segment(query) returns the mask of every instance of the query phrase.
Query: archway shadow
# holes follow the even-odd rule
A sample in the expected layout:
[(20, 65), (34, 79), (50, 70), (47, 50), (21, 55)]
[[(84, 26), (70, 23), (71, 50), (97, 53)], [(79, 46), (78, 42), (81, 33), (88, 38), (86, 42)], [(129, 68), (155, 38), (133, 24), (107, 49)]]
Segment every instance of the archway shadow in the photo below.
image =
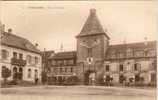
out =
[(90, 85), (89, 81), (89, 77), (91, 73), (97, 73), (93, 70), (87, 70), (84, 74), (84, 85)]

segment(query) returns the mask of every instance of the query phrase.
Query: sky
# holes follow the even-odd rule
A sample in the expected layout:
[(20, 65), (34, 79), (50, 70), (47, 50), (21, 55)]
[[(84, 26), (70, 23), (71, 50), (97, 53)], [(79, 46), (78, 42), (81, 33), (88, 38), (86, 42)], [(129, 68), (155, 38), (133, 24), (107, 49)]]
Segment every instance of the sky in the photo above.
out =
[(30, 40), (33, 44), (38, 43), (40, 51), (45, 49), (48, 50), (55, 50), (56, 52), (60, 51), (61, 44), (63, 47), (63, 51), (69, 51), (76, 50), (76, 40), (75, 36), (79, 34), (89, 14), (89, 11), (91, 8), (95, 8), (98, 17), (104, 29), (108, 32), (107, 34), (110, 38), (110, 44), (122, 44), (124, 40), (126, 43), (139, 42), (144, 41), (144, 38), (147, 37), (147, 40), (151, 41), (152, 40), (156, 40), (157, 24), (156, 25), (157, 19), (157, 10), (155, 1), (25, 1), (21, 2), (17, 1), (4, 1), (0, 3), (0, 19), (3, 24), (5, 24), (5, 29), (12, 28), (13, 32), (11, 33), (21, 36)]

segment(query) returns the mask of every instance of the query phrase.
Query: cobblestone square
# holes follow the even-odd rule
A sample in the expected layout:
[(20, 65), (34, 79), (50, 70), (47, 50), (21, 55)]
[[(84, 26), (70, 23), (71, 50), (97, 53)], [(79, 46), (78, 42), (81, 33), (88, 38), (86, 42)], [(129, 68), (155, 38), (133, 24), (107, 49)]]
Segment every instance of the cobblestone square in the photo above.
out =
[(128, 87), (130, 88), (118, 87), (112, 87), (94, 86), (39, 86), (37, 87), (24, 87), (6, 88), (2, 88), (1, 91), (1, 100), (97, 100), (128, 100), (156, 100), (156, 89), (152, 88), (138, 88), (132, 87), (134, 88)]

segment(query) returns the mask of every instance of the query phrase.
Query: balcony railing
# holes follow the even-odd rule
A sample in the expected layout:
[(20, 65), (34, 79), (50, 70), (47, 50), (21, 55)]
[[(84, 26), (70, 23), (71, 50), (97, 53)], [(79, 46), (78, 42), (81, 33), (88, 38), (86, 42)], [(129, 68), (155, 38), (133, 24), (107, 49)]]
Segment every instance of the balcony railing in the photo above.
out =
[(21, 66), (25, 66), (26, 64), (26, 60), (13, 58), (11, 60), (11, 64), (14, 65)]

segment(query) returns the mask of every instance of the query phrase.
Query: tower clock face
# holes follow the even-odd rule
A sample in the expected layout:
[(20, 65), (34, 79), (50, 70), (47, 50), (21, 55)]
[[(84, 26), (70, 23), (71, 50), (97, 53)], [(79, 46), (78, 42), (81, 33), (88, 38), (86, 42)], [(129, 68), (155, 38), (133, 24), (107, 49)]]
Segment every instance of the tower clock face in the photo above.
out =
[(99, 43), (100, 45), (100, 40), (98, 39), (87, 40), (89, 39), (85, 40), (87, 39), (83, 40), (79, 43), (80, 45), (88, 48), (92, 48), (98, 45)]

